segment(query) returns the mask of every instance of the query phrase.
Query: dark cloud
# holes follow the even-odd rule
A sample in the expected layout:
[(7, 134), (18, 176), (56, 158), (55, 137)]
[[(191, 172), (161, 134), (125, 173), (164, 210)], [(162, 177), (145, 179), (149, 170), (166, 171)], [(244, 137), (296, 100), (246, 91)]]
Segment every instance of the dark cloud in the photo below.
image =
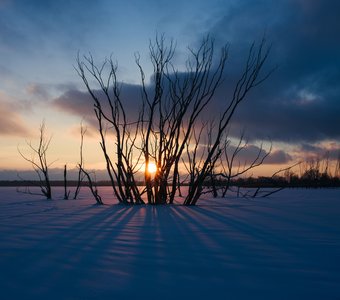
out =
[[(272, 44), (271, 54), (268, 64), (272, 65), (277, 64), (279, 69), (260, 87), (251, 93), (247, 103), (243, 103), (238, 112), (234, 123), (236, 131), (246, 128), (251, 137), (255, 139), (270, 138), (275, 141), (281, 141), (293, 143), (303, 141), (315, 142), (321, 140), (340, 138), (340, 71), (339, 67), (340, 63), (340, 24), (338, 16), (340, 15), (340, 2), (331, 0), (293, 1), (244, 1), (235, 2), (227, 8), (218, 20), (211, 20), (212, 25), (208, 31), (215, 35), (218, 42), (231, 40), (230, 66), (228, 70), (228, 79), (235, 82), (243, 60), (246, 55), (246, 50), (252, 40), (258, 40), (265, 33), (268, 41)], [(227, 91), (231, 86), (226, 86)]]
[(264, 163), (267, 164), (284, 164), (289, 163), (293, 161), (293, 157), (289, 154), (282, 150), (275, 150), (267, 157)]
[(300, 149), (301, 151), (306, 152), (319, 152), (321, 148), (317, 146), (311, 144), (303, 143), (302, 145), (301, 143)]
[[(61, 110), (73, 115), (79, 116), (84, 119), (92, 125), (95, 126), (97, 125), (97, 121), (95, 117), (93, 101), (89, 93), (84, 91), (80, 91), (74, 88), (72, 88), (63, 93), (60, 97), (57, 98), (52, 101), (52, 105)], [(138, 115), (140, 107), (141, 91), (141, 87), (137, 85), (122, 83), (121, 86), (121, 100), (123, 101), (126, 111), (127, 117), (129, 121), (135, 121)], [(94, 90), (94, 92), (102, 101), (105, 106), (104, 107), (105, 111), (109, 111), (109, 108), (107, 104), (106, 97), (100, 90)]]
[(93, 107), (92, 100), (89, 93), (80, 91), (76, 89), (70, 89), (65, 92), (59, 97), (53, 100), (51, 104), (58, 109), (72, 115), (78, 116), (82, 118), (86, 121), (93, 126), (95, 126), (96, 122)]
[(340, 156), (340, 143), (332, 143), (328, 145), (317, 145), (305, 143), (301, 144), (299, 148), (299, 152), (305, 157), (302, 158), (328, 158), (332, 160), (337, 160)]
[[(269, 149), (270, 145), (262, 145), (262, 147), (254, 144), (249, 144), (241, 150), (236, 156), (234, 166), (238, 165), (242, 166), (252, 164), (258, 156), (258, 161), (260, 161), (267, 155), (263, 162), (263, 165), (282, 164), (289, 163), (293, 161), (293, 157), (289, 154), (282, 150), (272, 150), (269, 154)], [(230, 157), (235, 150), (235, 146), (230, 146), (227, 151)]]
[[(223, 108), (227, 105), (233, 87), (240, 75), (250, 43), (254, 40), (260, 40), (265, 33), (267, 41), (272, 45), (267, 70), (276, 65), (277, 69), (271, 77), (259, 87), (252, 91), (246, 101), (241, 104), (235, 116), (231, 133), (236, 136), (245, 129), (250, 140), (268, 139), (290, 143), (313, 143), (325, 140), (336, 140), (340, 138), (340, 67), (340, 38), (340, 23), (338, 19), (340, 12), (340, 2), (329, 0), (279, 0), (274, 2), (270, 0), (256, 1), (245, 0), (241, 1), (231, 1), (219, 10), (219, 17), (215, 13), (208, 23), (206, 31), (216, 38), (217, 44), (227, 41), (231, 41), (230, 58), (226, 71), (226, 81), (216, 95), (214, 106), (210, 107), (209, 116), (218, 116)], [(79, 115), (92, 115), (92, 105), (84, 106), (81, 99), (87, 97), (86, 93), (82, 94), (71, 90), (56, 100), (55, 104), (70, 112)], [(125, 85), (122, 92), (126, 97), (127, 107), (132, 110), (134, 115), (138, 108), (139, 90), (138, 86)]]

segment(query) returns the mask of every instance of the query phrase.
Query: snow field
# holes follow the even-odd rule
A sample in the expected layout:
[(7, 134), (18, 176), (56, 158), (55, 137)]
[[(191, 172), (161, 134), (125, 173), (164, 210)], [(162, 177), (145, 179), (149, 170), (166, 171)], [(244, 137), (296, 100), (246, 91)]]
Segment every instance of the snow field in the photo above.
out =
[(96, 206), (89, 192), (83, 189), (79, 200), (62, 200), (62, 189), (58, 189), (54, 200), (45, 200), (41, 197), (15, 193), (15, 188), (0, 188), (0, 299), (8, 299), (340, 299), (340, 189), (317, 190), (287, 189), (268, 198), (249, 199), (241, 198), (215, 199), (202, 199), (196, 207), (170, 206), (126, 206), (114, 204), (110, 199), (111, 189), (103, 186), (100, 191), (107, 206)]

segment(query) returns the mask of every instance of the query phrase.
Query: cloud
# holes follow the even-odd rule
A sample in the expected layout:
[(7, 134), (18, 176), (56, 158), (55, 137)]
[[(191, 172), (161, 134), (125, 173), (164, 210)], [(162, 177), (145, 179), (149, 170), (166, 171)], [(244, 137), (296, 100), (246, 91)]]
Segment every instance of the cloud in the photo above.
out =
[[(243, 0), (240, 1), (229, 1), (207, 21), (206, 32), (215, 37), (217, 46), (226, 41), (231, 41), (230, 56), (226, 70), (226, 80), (217, 93), (213, 105), (208, 110), (206, 115), (218, 117), (230, 98), (233, 87), (240, 75), (251, 41), (261, 39), (265, 33), (269, 44), (272, 44), (267, 70), (277, 64), (278, 68), (271, 77), (260, 86), (250, 92), (248, 99), (241, 104), (232, 123), (231, 133), (236, 136), (244, 129), (250, 141), (268, 139), (275, 142), (296, 143), (313, 143), (326, 140), (340, 140), (340, 69), (336, 66), (340, 65), (340, 40), (336, 37), (340, 36), (340, 27), (338, 19), (340, 12), (340, 2), (328, 0), (298, 0), (294, 1), (280, 0), (274, 2), (270, 0), (257, 1)], [(75, 90), (69, 90), (54, 102), (61, 109), (77, 115), (93, 117), (92, 105), (82, 106), (87, 95)], [(125, 84), (121, 90), (132, 116), (135, 116), (138, 108), (139, 87)]]
[(46, 86), (41, 84), (35, 83), (30, 83), (26, 88), (27, 93), (32, 96), (33, 96), (38, 100), (48, 100), (50, 97), (50, 95), (48, 91)]
[(317, 158), (327, 158), (331, 160), (335, 160), (339, 159), (340, 155), (340, 143), (332, 142), (333, 143), (321, 144), (312, 144), (304, 143), (299, 146), (297, 150), (301, 155), (302, 159)]
[(275, 150), (269, 154), (264, 163), (265, 164), (284, 164), (292, 162), (293, 158), (291, 155), (282, 150)]
[(25, 125), (23, 120), (19, 113), (20, 110), (17, 105), (9, 102), (3, 99), (4, 95), (0, 94), (0, 135), (5, 136), (24, 136), (26, 137), (30, 135), (30, 132)]
[[(95, 116), (94, 109), (93, 101), (89, 93), (84, 91), (79, 90), (74, 88), (71, 88), (65, 92), (60, 96), (56, 98), (52, 101), (52, 105), (58, 109), (62, 111), (66, 112), (72, 115), (79, 116), (92, 125), (95, 126), (97, 125), (97, 121)], [(126, 110), (127, 117), (128, 121), (135, 121), (138, 115), (141, 103), (140, 101), (141, 97), (141, 87), (137, 85), (121, 83), (121, 99)], [(100, 90), (94, 90), (94, 94), (102, 100), (104, 111), (109, 112), (110, 110), (106, 97)]]
[[(207, 30), (221, 43), (227, 40), (231, 41), (230, 60), (227, 79), (231, 82), (236, 82), (240, 68), (246, 55), (246, 50), (252, 40), (259, 40), (265, 32), (268, 41), (272, 44), (269, 65), (278, 65), (278, 69), (262, 86), (251, 92), (247, 102), (243, 103), (236, 115), (234, 125), (235, 133), (245, 128), (252, 139), (270, 138), (274, 141), (293, 143), (304, 141), (311, 142), (340, 138), (340, 69), (335, 66), (340, 65), (340, 40), (336, 37), (340, 36), (340, 24), (338, 20), (340, 13), (340, 2), (328, 0), (296, 1), (245, 1), (230, 2), (233, 3), (221, 10), (220, 17), (211, 19), (211, 26)], [(231, 84), (225, 86), (225, 91), (232, 89)], [(219, 98), (223, 99), (222, 92)]]
[[(269, 149), (269, 145), (262, 145), (262, 147), (254, 144), (249, 144), (241, 150), (236, 156), (234, 165), (244, 165), (244, 164), (248, 165), (254, 161), (258, 157), (259, 162), (264, 156), (269, 155), (263, 160), (263, 165), (285, 164), (289, 163), (293, 161), (293, 157), (285, 151), (278, 149), (273, 150), (268, 154)], [(227, 151), (230, 157), (235, 150), (235, 146), (229, 146)]]
[[(100, 139), (99, 133), (98, 132), (97, 127), (91, 126), (92, 127), (87, 126), (84, 124), (82, 124), (85, 131), (85, 135), (86, 139), (92, 139), (96, 140)], [(81, 127), (80, 123), (79, 125), (71, 127), (69, 130), (69, 132), (73, 137), (79, 139), (80, 137)]]
[(52, 101), (52, 106), (53, 106), (60, 110), (68, 113), (72, 115), (79, 116), (87, 121), (92, 124), (95, 124), (95, 118), (93, 108), (92, 100), (90, 96), (87, 92), (83, 92), (76, 89), (70, 89), (57, 98)]

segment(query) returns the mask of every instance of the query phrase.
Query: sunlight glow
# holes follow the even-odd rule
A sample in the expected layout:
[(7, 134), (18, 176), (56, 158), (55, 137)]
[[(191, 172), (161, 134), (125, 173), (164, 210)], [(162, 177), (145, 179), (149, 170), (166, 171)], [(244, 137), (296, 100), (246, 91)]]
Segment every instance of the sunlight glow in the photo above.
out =
[(148, 173), (152, 174), (156, 173), (157, 169), (157, 167), (155, 163), (151, 162), (149, 162), (148, 167), (147, 169)]

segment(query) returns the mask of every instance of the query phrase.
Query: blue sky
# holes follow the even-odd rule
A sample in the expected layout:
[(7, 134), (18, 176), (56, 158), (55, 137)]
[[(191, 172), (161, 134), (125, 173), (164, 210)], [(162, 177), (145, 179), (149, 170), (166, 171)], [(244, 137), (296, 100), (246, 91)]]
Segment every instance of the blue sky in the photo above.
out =
[[(237, 78), (245, 52), (252, 41), (261, 39), (264, 34), (272, 47), (269, 65), (278, 67), (270, 79), (254, 92), (246, 105), (242, 106), (235, 120), (232, 132), (236, 133), (245, 129), (250, 141), (273, 140), (277, 156), (277, 163), (288, 163), (294, 160), (313, 155), (322, 155), (327, 152), (335, 158), (340, 149), (340, 20), (340, 2), (336, 0), (253, 0), (225, 1), (219, 0), (199, 1), (114, 1), (102, 0), (96, 1), (0, 0), (0, 170), (29, 168), (17, 154), (17, 146), (24, 148), (25, 139), (35, 140), (39, 123), (44, 119), (53, 139), (51, 146), (51, 160), (57, 159), (56, 167), (66, 163), (76, 165), (79, 139), (77, 132), (80, 121), (91, 112), (91, 103), (88, 108), (79, 104), (87, 102), (81, 81), (74, 69), (77, 53), (91, 53), (99, 61), (112, 54), (119, 63), (119, 74), (126, 87), (127, 94), (138, 88), (139, 80), (137, 69), (134, 62), (134, 52), (139, 51), (143, 60), (147, 60), (148, 41), (160, 32), (177, 41), (178, 61), (185, 55), (186, 45), (196, 46), (206, 33), (215, 38), (217, 47), (230, 42), (230, 60), (226, 75), (231, 83)], [(87, 143), (89, 167), (101, 168), (101, 155), (93, 155), (98, 149), (98, 141), (89, 137)], [(228, 89), (228, 85), (217, 96), (217, 104)], [(218, 103), (211, 113), (218, 113)]]

